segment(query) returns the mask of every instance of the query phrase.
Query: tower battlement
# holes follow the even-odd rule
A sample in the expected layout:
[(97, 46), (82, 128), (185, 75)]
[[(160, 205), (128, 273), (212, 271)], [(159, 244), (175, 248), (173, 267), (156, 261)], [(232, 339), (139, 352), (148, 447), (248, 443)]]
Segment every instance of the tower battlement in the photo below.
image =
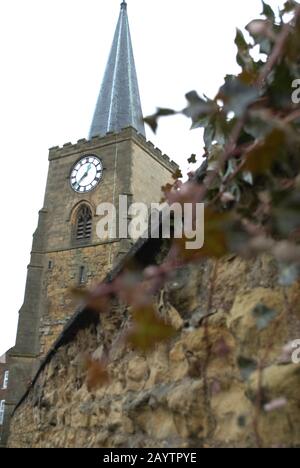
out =
[(95, 136), (90, 139), (86, 139), (84, 138), (79, 140), (75, 143), (68, 142), (61, 146), (56, 146), (49, 149), (49, 161), (68, 156), (77, 152), (80, 154), (93, 149), (94, 150), (109, 145), (131, 139), (132, 140), (160, 161), (163, 165), (168, 166), (169, 170), (174, 171), (178, 168), (178, 165), (165, 154), (150, 141), (147, 140), (143, 135), (139, 133), (132, 127), (126, 127), (118, 133), (110, 132), (103, 136)]

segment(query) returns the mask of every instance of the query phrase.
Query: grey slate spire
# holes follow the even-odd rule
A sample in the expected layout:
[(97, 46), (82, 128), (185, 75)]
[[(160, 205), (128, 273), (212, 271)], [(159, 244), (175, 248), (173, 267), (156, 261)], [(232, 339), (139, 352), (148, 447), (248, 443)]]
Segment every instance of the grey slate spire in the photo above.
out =
[(89, 138), (100, 135), (103, 136), (109, 132), (119, 132), (124, 128), (130, 126), (134, 128), (140, 133), (145, 136), (145, 129), (144, 125), (136, 71), (127, 12), (127, 4), (124, 0), (121, 4), (121, 10), (106, 69), (89, 134)]

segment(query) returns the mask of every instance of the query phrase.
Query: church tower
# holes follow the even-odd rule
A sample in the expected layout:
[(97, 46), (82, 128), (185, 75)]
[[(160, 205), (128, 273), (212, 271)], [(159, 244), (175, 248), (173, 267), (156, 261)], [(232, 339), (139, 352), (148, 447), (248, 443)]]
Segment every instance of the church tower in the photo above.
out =
[(9, 353), (10, 375), (9, 393), (6, 404), (9, 415), (24, 392), (38, 365), (75, 311), (70, 291), (72, 287), (89, 287), (100, 281), (131, 245), (131, 241), (114, 238), (101, 239), (97, 236), (96, 227), (98, 221), (97, 206), (101, 203), (111, 203), (118, 209), (119, 195), (127, 195), (129, 202), (143, 202), (148, 205), (161, 200), (161, 187), (172, 180), (172, 175), (178, 166), (146, 140), (136, 71), (127, 14), (127, 3), (123, 1), (102, 85), (96, 107), (88, 139), (81, 139), (75, 144), (68, 143), (61, 147), (51, 148), (49, 152), (49, 168), (43, 208), (40, 212), (38, 226), (34, 236), (23, 305), (20, 311), (16, 345)]

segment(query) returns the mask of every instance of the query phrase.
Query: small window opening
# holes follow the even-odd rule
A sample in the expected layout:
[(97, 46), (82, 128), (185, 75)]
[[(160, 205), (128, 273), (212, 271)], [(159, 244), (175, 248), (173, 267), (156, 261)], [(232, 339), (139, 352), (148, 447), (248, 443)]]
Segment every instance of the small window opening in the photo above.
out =
[(85, 267), (83, 266), (80, 267), (79, 278), (79, 284), (84, 284), (85, 282)]
[(5, 404), (5, 400), (1, 400), (0, 403), (0, 425), (3, 425), (4, 420)]
[(3, 384), (3, 389), (7, 389), (8, 385), (9, 373), (9, 371), (5, 371), (4, 375)]

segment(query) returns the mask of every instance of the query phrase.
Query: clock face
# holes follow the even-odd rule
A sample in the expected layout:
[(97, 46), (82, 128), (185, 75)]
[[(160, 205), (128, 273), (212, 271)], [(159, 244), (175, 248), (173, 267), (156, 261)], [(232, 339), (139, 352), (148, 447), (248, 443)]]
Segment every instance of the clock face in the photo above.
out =
[(103, 172), (103, 167), (102, 163), (98, 157), (93, 155), (87, 155), (77, 162), (73, 168), (70, 176), (70, 180), (71, 186), (73, 190), (79, 193), (86, 193), (94, 189), (98, 185), (102, 178)]

